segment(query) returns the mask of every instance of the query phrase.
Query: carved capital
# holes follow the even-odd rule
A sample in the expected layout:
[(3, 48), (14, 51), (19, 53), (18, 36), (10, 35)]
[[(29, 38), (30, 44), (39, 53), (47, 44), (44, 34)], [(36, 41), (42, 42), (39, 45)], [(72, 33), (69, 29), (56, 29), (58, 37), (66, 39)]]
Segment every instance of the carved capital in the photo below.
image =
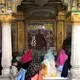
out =
[(1, 14), (0, 17), (0, 21), (3, 22), (10, 22), (15, 19), (11, 14)]
[(65, 20), (65, 11), (60, 11), (58, 14), (57, 19), (60, 20)]
[(79, 24), (80, 26), (80, 11), (73, 11), (71, 14), (71, 21), (73, 24), (74, 25), (78, 25)]

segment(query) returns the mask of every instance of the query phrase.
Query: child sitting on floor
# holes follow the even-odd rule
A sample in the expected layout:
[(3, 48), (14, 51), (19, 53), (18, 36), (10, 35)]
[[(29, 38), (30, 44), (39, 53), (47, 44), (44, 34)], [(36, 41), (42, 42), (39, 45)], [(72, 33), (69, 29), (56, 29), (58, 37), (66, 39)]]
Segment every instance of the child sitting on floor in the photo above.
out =
[(18, 70), (17, 65), (18, 67), (18, 62), (15, 57), (13, 60), (12, 58), (12, 64), (10, 72), (11, 72), (11, 78), (14, 80), (14, 79), (17, 75), (18, 74)]

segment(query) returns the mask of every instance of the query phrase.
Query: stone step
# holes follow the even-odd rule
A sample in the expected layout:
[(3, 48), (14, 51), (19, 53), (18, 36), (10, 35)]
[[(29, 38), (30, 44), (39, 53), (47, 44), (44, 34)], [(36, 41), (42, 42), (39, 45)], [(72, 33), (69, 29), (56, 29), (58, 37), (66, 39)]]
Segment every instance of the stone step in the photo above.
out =
[[(43, 80), (70, 80), (68, 78), (58, 77), (52, 77), (54, 78), (50, 77), (52, 78), (43, 78)], [(11, 80), (11, 78), (5, 78), (0, 76), (0, 80)]]
[(9, 78), (5, 78), (1, 76), (0, 75), (0, 80), (12, 80)]
[(58, 77), (55, 77), (51, 78), (43, 78), (43, 80), (70, 80), (68, 78)]

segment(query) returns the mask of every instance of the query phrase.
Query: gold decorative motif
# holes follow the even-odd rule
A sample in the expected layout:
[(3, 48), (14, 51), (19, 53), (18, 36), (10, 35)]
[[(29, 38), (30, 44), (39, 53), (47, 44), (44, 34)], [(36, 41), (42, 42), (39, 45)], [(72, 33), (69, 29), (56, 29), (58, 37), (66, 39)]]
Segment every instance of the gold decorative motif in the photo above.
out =
[(71, 13), (71, 21), (73, 24), (74, 25), (80, 25), (80, 11), (75, 11)]
[(58, 14), (57, 19), (60, 20), (65, 20), (65, 13), (67, 12), (63, 11), (60, 11)]
[(15, 19), (11, 14), (0, 14), (0, 21), (3, 22), (10, 22)]
[(71, 23), (71, 15), (65, 18), (65, 22), (70, 23)]
[(64, 20), (65, 18), (65, 16), (58, 16), (58, 20)]

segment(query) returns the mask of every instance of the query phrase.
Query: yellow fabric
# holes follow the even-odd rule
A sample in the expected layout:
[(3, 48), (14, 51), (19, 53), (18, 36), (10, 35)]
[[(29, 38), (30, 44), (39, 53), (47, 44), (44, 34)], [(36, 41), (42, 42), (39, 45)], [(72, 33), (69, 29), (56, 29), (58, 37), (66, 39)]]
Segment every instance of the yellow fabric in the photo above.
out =
[(55, 73), (51, 73), (50, 76), (48, 76), (47, 67), (44, 63), (42, 66), (42, 73), (43, 77), (57, 77), (57, 74)]
[(44, 63), (42, 66), (42, 73), (43, 77), (46, 77), (47, 73), (47, 67)]

